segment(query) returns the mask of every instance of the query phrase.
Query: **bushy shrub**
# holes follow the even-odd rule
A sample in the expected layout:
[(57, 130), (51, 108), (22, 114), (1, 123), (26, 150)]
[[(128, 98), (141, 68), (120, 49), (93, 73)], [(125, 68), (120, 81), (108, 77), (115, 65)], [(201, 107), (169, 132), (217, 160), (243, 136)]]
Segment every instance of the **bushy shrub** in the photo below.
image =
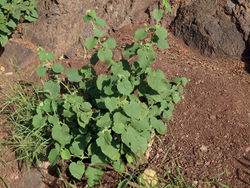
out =
[(0, 43), (2, 47), (5, 46), (8, 41), (8, 38), (16, 28), (19, 22), (21, 18), (30, 22), (36, 21), (38, 17), (38, 15), (35, 9), (38, 3), (31, 0), (1, 0), (0, 3)]

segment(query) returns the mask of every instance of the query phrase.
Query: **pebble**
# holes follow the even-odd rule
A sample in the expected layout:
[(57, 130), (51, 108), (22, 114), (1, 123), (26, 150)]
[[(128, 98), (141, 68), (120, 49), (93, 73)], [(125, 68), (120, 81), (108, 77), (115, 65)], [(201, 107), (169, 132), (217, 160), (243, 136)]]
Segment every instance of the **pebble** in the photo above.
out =
[(203, 144), (200, 148), (201, 151), (203, 152), (207, 152), (208, 151), (208, 147), (204, 145)]
[(214, 115), (210, 115), (210, 119), (212, 120), (216, 120), (216, 116)]
[(207, 166), (211, 165), (210, 164), (210, 161), (209, 161), (204, 164)]
[(199, 182), (195, 180), (194, 182), (193, 180), (192, 186), (196, 187), (197, 186)]
[(246, 148), (245, 151), (246, 153), (250, 152), (250, 146)]
[(5, 73), (6, 76), (11, 75), (13, 75), (13, 72), (9, 72)]

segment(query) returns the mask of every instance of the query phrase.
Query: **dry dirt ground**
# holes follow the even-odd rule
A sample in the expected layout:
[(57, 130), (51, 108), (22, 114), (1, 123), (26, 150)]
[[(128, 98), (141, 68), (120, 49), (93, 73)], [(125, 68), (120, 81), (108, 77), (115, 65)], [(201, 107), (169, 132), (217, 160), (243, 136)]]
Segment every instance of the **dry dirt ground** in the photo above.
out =
[[(250, 75), (245, 69), (249, 63), (249, 58), (243, 61), (239, 58), (229, 59), (212, 59), (201, 56), (196, 50), (189, 47), (177, 39), (170, 32), (168, 39), (171, 49), (164, 51), (158, 51), (157, 60), (153, 67), (163, 70), (169, 80), (177, 76), (189, 78), (189, 82), (184, 91), (185, 97), (175, 108), (173, 120), (167, 123), (168, 130), (166, 135), (157, 137), (154, 140), (150, 154), (148, 166), (156, 170), (161, 178), (165, 172), (173, 173), (175, 172), (169, 168), (177, 163), (182, 170), (182, 175), (196, 187), (204, 187), (199, 182), (204, 181), (221, 173), (224, 173), (216, 180), (231, 187), (240, 188), (245, 188), (250, 187), (250, 99)], [(16, 162), (2, 164), (1, 176), (14, 187), (20, 187), (23, 174), (18, 171)], [(119, 44), (126, 44), (134, 38), (131, 34), (135, 32), (133, 28), (125, 28), (113, 34)], [(118, 177), (113, 173), (107, 173), (104, 177), (102, 186), (106, 187), (114, 187)], [(34, 80), (34, 68), (36, 65), (35, 62), (21, 71), (25, 75), (26, 79)], [(8, 86), (2, 81), (5, 79), (13, 80), (14, 75), (8, 75), (2, 74), (0, 77), (0, 86), (2, 90), (8, 90)], [(63, 63), (79, 66), (82, 61), (80, 55), (73, 59), (67, 59)], [(7, 161), (14, 158), (13, 153), (3, 157)], [(103, 69), (103, 65), (98, 64), (96, 68), (100, 70)], [(0, 121), (4, 123), (4, 117), (0, 117)], [(54, 178), (48, 178), (49, 174), (47, 178), (50, 183)], [(10, 66), (6, 72), (13, 71)], [(54, 183), (51, 187), (55, 187)]]

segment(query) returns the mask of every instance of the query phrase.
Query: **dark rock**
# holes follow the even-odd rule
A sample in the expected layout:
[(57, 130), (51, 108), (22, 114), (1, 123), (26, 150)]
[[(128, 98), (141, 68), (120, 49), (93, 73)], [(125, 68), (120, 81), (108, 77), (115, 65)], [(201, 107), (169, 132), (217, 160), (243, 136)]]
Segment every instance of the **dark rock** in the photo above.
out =
[(227, 0), (225, 6), (225, 12), (229, 11), (230, 14), (233, 19), (232, 19), (239, 29), (240, 30), (242, 31), (244, 38), (245, 41), (247, 41), (249, 37), (250, 31), (250, 0)]
[(116, 30), (132, 23), (139, 23), (140, 20), (145, 21), (145, 16), (144, 12), (150, 5), (160, 1), (158, 0), (144, 0), (143, 3), (139, 0), (129, 0), (125, 1), (117, 0), (102, 0), (104, 1), (96, 0), (76, 0), (73, 2), (66, 0), (58, 0), (54, 1), (48, 0), (40, 0), (38, 6), (39, 20), (33, 23), (24, 23), (20, 26), (24, 31), (22, 37), (26, 40), (30, 41), (36, 45), (44, 47), (47, 50), (54, 53), (58, 56), (67, 55), (72, 56), (74, 53), (73, 49), (80, 46), (81, 47), (85, 38), (92, 35), (92, 26), (83, 22), (83, 17), (88, 9), (96, 9), (98, 16), (102, 17), (107, 22), (108, 26), (104, 32), (106, 35), (108, 30)]
[(38, 6), (39, 20), (33, 23), (25, 23), (20, 26), (24, 28), (25, 32), (23, 32), (23, 38), (29, 41), (38, 46), (42, 46), (47, 50), (54, 53), (58, 56), (62, 56), (77, 43), (79, 42), (80, 36), (85, 37), (90, 36), (92, 31), (91, 26), (83, 22), (83, 16), (87, 9), (91, 9), (91, 3), (84, 1), (80, 0), (75, 0), (73, 4), (71, 1), (65, 0), (49, 1), (51, 0), (40, 0)]
[(16, 41), (10, 40), (6, 45), (1, 55), (0, 56), (0, 62), (2, 62), (8, 66), (14, 66), (19, 68), (23, 68), (24, 67), (36, 59), (38, 57), (32, 48), (26, 44), (21, 42), (22, 41)]
[(221, 9), (215, 7), (216, 0), (198, 0), (190, 4), (185, 6), (181, 6), (178, 11), (177, 15), (175, 19), (171, 25), (171, 29), (175, 35), (183, 39), (185, 43), (191, 46), (198, 48), (204, 55), (209, 56), (240, 56), (246, 48), (246, 45), (243, 37), (243, 33), (238, 29), (236, 24), (231, 21), (231, 18), (225, 15)]

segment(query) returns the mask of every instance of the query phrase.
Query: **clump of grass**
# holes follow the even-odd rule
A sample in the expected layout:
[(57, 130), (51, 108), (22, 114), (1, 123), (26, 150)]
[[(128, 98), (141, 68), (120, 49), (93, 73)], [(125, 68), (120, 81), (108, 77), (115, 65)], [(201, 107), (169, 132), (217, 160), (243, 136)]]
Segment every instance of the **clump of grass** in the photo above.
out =
[(29, 169), (31, 165), (36, 163), (47, 156), (47, 150), (50, 145), (50, 136), (43, 131), (39, 129), (34, 129), (32, 126), (32, 119), (36, 111), (36, 108), (39, 103), (40, 99), (39, 94), (32, 83), (20, 83), (13, 85), (9, 84), (10, 92), (2, 92), (0, 97), (4, 102), (0, 106), (0, 114), (7, 118), (7, 125), (4, 125), (7, 130), (9, 136), (7, 140), (1, 141), (3, 145), (9, 146), (11, 150), (15, 152), (16, 156), (16, 160), (22, 162), (19, 164), (25, 165)]

